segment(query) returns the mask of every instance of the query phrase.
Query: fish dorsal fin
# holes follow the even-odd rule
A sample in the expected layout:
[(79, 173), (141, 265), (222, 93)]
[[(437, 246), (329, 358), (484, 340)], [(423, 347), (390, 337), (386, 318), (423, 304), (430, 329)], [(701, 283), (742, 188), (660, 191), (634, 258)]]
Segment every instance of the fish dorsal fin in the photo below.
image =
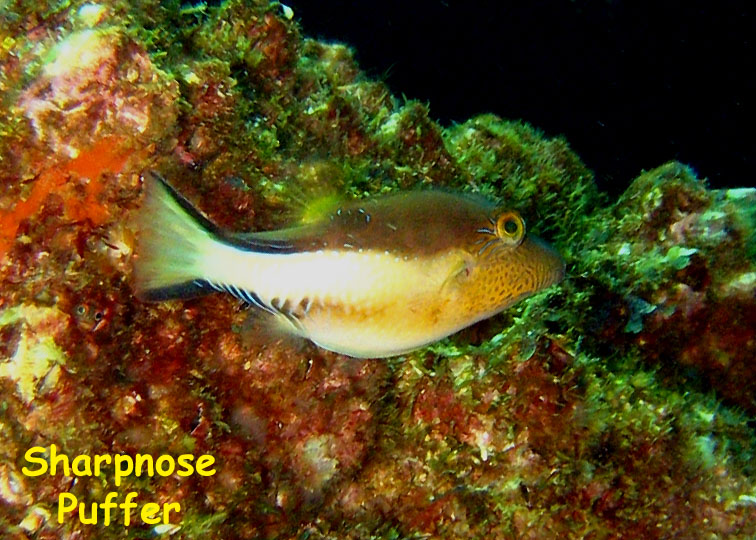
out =
[(270, 182), (266, 183), (275, 191), (275, 198), (281, 200), (285, 207), (284, 213), (289, 227), (295, 227), (299, 225), (309, 225), (327, 219), (339, 206), (345, 202), (345, 183), (344, 178), (346, 171), (342, 163), (330, 157), (313, 157), (298, 164), (297, 170), (291, 172), (291, 177), (284, 183)]
[(334, 193), (329, 194), (325, 194), (311, 200), (304, 204), (299, 219), (299, 223), (303, 225), (311, 224), (326, 220), (331, 215), (337, 211), (340, 206), (344, 203), (344, 198)]

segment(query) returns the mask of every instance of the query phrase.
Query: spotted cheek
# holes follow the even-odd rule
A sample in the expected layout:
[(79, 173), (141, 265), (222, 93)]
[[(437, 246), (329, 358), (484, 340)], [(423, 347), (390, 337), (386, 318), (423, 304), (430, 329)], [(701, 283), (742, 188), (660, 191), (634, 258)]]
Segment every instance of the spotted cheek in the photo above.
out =
[(481, 308), (488, 311), (502, 310), (516, 301), (538, 290), (538, 278), (533, 269), (526, 267), (519, 267), (515, 268), (502, 266), (489, 269), (485, 285), (482, 289), (479, 300)]
[(489, 313), (496, 309), (500, 303), (499, 298), (501, 295), (501, 280), (499, 275), (488, 272), (483, 272), (479, 273), (475, 272), (472, 279), (468, 281), (462, 291), (459, 305), (464, 316), (470, 318), (476, 318), (480, 315)]
[(502, 309), (511, 302), (515, 293), (512, 288), (512, 275), (503, 268), (498, 268), (491, 272), (491, 278), (489, 286), (489, 303), (491, 309)]

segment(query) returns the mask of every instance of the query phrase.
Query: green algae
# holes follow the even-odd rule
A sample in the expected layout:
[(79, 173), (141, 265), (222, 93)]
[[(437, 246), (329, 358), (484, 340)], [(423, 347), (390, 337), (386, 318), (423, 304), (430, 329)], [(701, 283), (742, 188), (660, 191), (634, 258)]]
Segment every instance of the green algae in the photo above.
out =
[(579, 243), (586, 232), (589, 216), (605, 204), (605, 199), (595, 187), (592, 174), (571, 150), (563, 138), (547, 139), (536, 129), (522, 122), (505, 121), (492, 115), (482, 115), (447, 129), (445, 135), (445, 145), (461, 168), (469, 174), (474, 185), (484, 194), (498, 199), (519, 210), (528, 221), (529, 228), (555, 240), (568, 258), (574, 243)]

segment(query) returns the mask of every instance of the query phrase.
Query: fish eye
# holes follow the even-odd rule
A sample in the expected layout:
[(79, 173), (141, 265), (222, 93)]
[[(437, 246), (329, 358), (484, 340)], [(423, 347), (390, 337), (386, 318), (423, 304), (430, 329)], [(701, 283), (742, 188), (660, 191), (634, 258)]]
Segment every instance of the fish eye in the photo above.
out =
[(518, 213), (512, 211), (508, 211), (503, 213), (497, 218), (496, 227), (497, 236), (508, 243), (519, 244), (523, 239), (525, 232), (525, 223)]

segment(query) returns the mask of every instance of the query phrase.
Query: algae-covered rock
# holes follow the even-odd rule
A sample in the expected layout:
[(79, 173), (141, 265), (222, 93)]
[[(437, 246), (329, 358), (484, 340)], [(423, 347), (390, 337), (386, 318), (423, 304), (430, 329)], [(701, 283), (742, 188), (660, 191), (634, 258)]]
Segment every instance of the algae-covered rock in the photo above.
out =
[[(550, 139), (526, 124), (483, 115), (443, 129), (420, 103), (402, 101), (360, 71), (350, 47), (308, 39), (283, 4), (231, 0), (217, 5), (116, 1), (8, 4), (0, 26), (0, 429), (0, 529), (4, 538), (326, 538), (752, 538), (756, 533), (754, 404), (756, 341), (756, 193), (748, 189), (713, 191), (683, 164), (669, 163), (640, 175), (617, 201), (609, 201), (596, 190), (591, 173), (562, 138)], [(357, 360), (250, 331), (249, 313), (228, 295), (153, 304), (138, 302), (131, 288), (135, 238), (134, 214), (142, 202), (142, 173), (155, 168), (220, 225), (238, 230), (273, 229), (301, 214), (304, 200), (324, 195), (358, 198), (428, 185), (483, 194), (521, 212), (529, 229), (552, 241), (568, 262), (564, 282), (444, 341), (392, 360)], [(98, 474), (92, 468), (95, 455), (144, 460), (138, 474), (106, 462)], [(77, 463), (54, 474), (32, 474), (52, 460), (53, 447)], [(126, 528), (126, 500), (136, 501)]]

